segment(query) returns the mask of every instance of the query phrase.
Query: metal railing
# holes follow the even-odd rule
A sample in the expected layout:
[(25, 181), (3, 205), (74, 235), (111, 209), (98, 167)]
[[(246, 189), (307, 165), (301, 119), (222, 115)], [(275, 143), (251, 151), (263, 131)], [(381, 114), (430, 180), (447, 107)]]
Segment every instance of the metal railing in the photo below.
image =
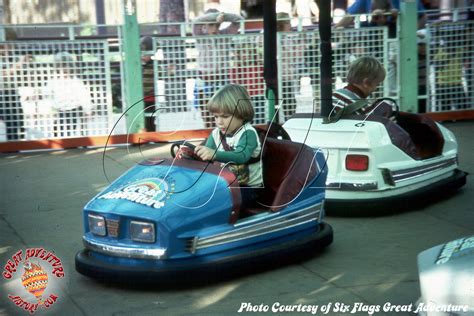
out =
[[(150, 109), (156, 109), (157, 130), (162, 131), (174, 130), (181, 125), (175, 122), (186, 122), (185, 127), (202, 128), (212, 126), (212, 118), (205, 108), (206, 103), (219, 87), (227, 83), (235, 83), (243, 85), (248, 90), (254, 104), (256, 113), (253, 124), (261, 124), (266, 122), (265, 99), (265, 89), (263, 77), (263, 34), (246, 34), (188, 37), (154, 38), (154, 85), (157, 97)], [(320, 111), (319, 102), (312, 102), (319, 99), (319, 62), (320, 58), (318, 33), (314, 31), (278, 33), (278, 46), (279, 92), (280, 98), (278, 102), (284, 120), (296, 112)], [(370, 28), (339, 30), (334, 32), (334, 68), (335, 88), (342, 87), (349, 62), (362, 55), (376, 56), (386, 67), (390, 68), (388, 55), (387, 32), (385, 28)], [(374, 93), (374, 97), (380, 97), (389, 91), (388, 84), (382, 86)], [(397, 98), (396, 92), (392, 97)]]
[(109, 56), (107, 42), (98, 40), (75, 40), (71, 41), (49, 41), (33, 42), (29, 41), (13, 42), (3, 42), (0, 47), (0, 62), (3, 66), (1, 79), (0, 108), (0, 117), (3, 122), (5, 131), (3, 137), (9, 140), (55, 138), (82, 136), (103, 135), (108, 133), (112, 118)]

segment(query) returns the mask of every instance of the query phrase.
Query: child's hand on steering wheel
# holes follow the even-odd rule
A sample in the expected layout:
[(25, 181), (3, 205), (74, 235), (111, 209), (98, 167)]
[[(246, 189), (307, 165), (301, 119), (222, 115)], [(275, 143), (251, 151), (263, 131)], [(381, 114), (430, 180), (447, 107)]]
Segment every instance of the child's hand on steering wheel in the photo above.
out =
[(212, 149), (202, 145), (196, 146), (194, 153), (204, 161), (211, 161), (214, 156), (215, 152), (216, 151)]

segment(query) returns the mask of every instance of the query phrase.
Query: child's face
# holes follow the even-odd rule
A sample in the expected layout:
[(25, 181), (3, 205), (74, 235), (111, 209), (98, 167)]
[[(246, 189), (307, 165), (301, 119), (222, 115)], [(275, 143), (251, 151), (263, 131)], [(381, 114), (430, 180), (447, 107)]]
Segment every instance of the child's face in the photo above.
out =
[(286, 32), (290, 32), (291, 30), (291, 23), (288, 21), (284, 21), (286, 22), (283, 22), (281, 27), (281, 31)]
[(243, 125), (243, 120), (235, 116), (232, 116), (232, 114), (222, 113), (213, 113), (217, 127), (221, 130), (222, 133), (226, 134), (233, 133), (239, 128)]
[(378, 80), (372, 82), (367, 79), (366, 78), (363, 82), (362, 87), (361, 87), (363, 91), (366, 95), (369, 95), (376, 90), (379, 85), (382, 81)]
[(204, 34), (212, 35), (216, 35), (219, 34), (219, 24), (211, 23), (213, 24), (206, 24), (202, 26), (202, 30)]

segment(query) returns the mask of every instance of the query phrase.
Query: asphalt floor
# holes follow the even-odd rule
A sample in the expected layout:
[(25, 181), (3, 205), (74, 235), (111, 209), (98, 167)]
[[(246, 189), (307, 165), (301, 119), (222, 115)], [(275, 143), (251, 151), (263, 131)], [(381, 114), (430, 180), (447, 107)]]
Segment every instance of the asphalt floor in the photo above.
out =
[[(329, 315), (369, 315), (370, 306), (402, 305), (416, 304), (420, 294), (417, 265), (417, 256), (421, 251), (457, 238), (474, 235), (474, 179), (469, 175), (466, 185), (453, 195), (448, 196), (413, 211), (407, 204), (407, 211), (393, 215), (357, 218), (327, 217), (326, 221), (334, 228), (334, 242), (324, 251), (307, 260), (280, 267), (269, 266), (268, 270), (215, 283), (176, 287), (157, 285), (137, 286), (132, 279), (129, 284), (118, 285), (96, 281), (78, 274), (74, 268), (74, 256), (82, 247), (83, 220), (81, 212), (85, 204), (111, 181), (139, 161), (152, 156), (168, 155), (169, 146), (150, 145), (129, 147), (73, 149), (59, 151), (1, 154), (0, 159), (0, 268), (2, 272), (0, 279), (0, 315), (27, 315), (25, 308), (34, 308), (35, 296), (24, 287), (21, 278), (25, 271), (21, 265), (15, 265), (15, 254), (22, 250), (22, 258), (32, 256), (46, 268), (64, 268), (64, 277), (50, 274), (44, 294), (45, 304), (35, 311), (38, 315), (217, 315), (250, 314), (268, 308), (267, 314), (299, 315), (324, 314), (323, 310), (331, 303)], [(460, 169), (474, 175), (474, 121), (443, 123), (456, 135), (459, 145)], [(41, 259), (41, 252), (33, 253), (32, 248), (43, 249), (61, 262)], [(379, 315), (414, 315), (409, 312), (380, 312)], [(349, 306), (351, 310), (335, 312), (336, 303), (338, 307)], [(271, 308), (287, 308), (293, 311), (273, 312)], [(360, 302), (362, 311), (350, 312)]]

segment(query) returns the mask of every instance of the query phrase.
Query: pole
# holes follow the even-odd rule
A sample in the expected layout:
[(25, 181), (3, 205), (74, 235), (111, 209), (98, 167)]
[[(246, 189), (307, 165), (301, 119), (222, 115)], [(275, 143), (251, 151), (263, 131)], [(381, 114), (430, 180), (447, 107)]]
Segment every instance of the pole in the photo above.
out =
[(407, 112), (417, 112), (418, 105), (418, 90), (418, 69), (417, 40), (416, 36), (417, 26), (417, 5), (415, 0), (403, 0), (400, 5), (400, 60), (399, 58), (400, 64), (399, 68), (400, 72), (400, 82), (402, 83), (400, 86), (400, 110)]
[(332, 59), (331, 36), (332, 21), (331, 12), (331, 1), (323, 0), (316, 0), (319, 8), (319, 24), (320, 46), (321, 57), (320, 66), (320, 76), (321, 80), (320, 85), (321, 107), (321, 117), (328, 117), (332, 109)]
[(140, 36), (136, 13), (136, 5), (135, 0), (122, 0), (124, 16), (122, 50), (124, 63), (125, 89), (125, 100), (127, 109), (133, 107), (127, 111), (126, 118), (127, 128), (129, 133), (137, 133), (144, 129), (144, 115), (143, 111), (144, 107), (143, 98), (142, 73), (141, 65)]
[(0, 0), (0, 41), (5, 41), (6, 39), (5, 33), (5, 29), (3, 25), (5, 24), (5, 7), (4, 0)]
[(277, 67), (277, 32), (276, 9), (276, 0), (268, 0), (263, 2), (264, 35), (264, 77), (266, 85), (266, 93), (268, 109), (268, 120), (272, 121), (275, 113), (275, 99), (277, 99), (278, 78), (277, 77), (278, 72)]
[(106, 24), (105, 11), (105, 9), (104, 0), (95, 0), (96, 14), (96, 21), (97, 25), (100, 25), (98, 28), (98, 35), (106, 35), (107, 33), (106, 26), (101, 26)]

